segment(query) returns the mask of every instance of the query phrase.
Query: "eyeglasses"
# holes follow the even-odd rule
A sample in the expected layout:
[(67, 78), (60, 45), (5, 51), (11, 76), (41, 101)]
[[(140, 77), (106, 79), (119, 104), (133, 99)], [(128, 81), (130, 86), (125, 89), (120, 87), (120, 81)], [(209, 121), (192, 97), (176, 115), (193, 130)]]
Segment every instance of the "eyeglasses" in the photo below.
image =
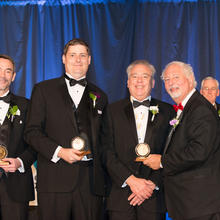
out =
[(215, 91), (219, 89), (215, 87), (207, 88), (209, 87), (207, 87), (203, 87), (202, 90), (209, 91), (210, 90), (211, 91)]

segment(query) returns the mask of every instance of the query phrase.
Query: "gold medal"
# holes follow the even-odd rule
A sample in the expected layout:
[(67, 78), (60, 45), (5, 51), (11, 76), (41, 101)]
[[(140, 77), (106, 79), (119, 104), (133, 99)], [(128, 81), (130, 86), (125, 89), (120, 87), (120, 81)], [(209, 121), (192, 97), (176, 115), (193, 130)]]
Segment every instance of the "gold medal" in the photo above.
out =
[(7, 157), (8, 153), (7, 148), (5, 146), (1, 145), (0, 146), (0, 160), (1, 160)]
[(75, 137), (72, 139), (71, 144), (72, 148), (80, 151), (83, 151), (85, 147), (85, 143), (84, 139), (80, 138), (82, 137), (76, 136), (78, 137)]
[(150, 146), (148, 144), (144, 143), (142, 143), (138, 144), (135, 148), (135, 151), (137, 156), (135, 161), (143, 161), (147, 158), (145, 157), (148, 157), (150, 153)]

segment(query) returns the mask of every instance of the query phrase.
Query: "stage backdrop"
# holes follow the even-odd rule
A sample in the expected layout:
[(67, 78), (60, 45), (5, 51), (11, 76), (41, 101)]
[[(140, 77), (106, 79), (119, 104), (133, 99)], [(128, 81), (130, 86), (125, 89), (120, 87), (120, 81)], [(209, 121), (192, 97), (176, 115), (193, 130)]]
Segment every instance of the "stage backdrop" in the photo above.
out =
[(79, 0), (21, 1), (0, 1), (0, 53), (4, 53), (13, 57), (16, 63), (17, 76), (12, 88), (13, 92), (29, 98), (34, 84), (43, 80), (61, 76), (64, 71), (61, 59), (63, 47), (70, 39), (77, 37), (84, 39), (89, 43), (92, 51), (92, 61), (87, 78), (103, 89), (108, 94), (110, 103), (127, 96), (126, 79), (127, 81), (126, 68), (134, 59), (146, 59), (154, 65), (157, 71), (156, 76), (156, 85), (153, 91), (153, 96), (168, 102), (172, 102), (164, 89), (160, 76), (163, 68), (168, 62), (176, 60), (183, 61), (191, 64), (194, 69), (199, 90), (201, 79), (210, 74), (220, 80), (220, 1), (211, 1), (193, 0), (187, 1), (159, 0), (155, 1), (145, 0)]

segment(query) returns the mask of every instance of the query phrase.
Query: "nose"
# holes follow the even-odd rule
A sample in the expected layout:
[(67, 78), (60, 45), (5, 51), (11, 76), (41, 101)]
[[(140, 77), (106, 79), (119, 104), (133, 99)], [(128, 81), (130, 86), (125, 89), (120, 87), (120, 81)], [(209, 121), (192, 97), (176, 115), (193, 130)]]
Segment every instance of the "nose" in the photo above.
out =
[(212, 90), (210, 89), (208, 89), (208, 93), (211, 94), (212, 94)]
[(77, 55), (76, 57), (76, 61), (79, 62), (81, 62), (81, 58), (80, 55)]
[(142, 76), (138, 76), (137, 78), (137, 82), (142, 82), (143, 81), (143, 77)]

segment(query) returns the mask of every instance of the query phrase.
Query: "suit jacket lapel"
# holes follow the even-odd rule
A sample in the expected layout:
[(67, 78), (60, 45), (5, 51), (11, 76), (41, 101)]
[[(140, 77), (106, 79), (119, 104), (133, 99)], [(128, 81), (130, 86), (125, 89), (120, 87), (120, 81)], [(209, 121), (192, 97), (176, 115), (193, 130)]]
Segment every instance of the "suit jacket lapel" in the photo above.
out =
[[(6, 114), (6, 117), (5, 120), (10, 120), (11, 123), (10, 128), (9, 139), (8, 144), (8, 148), (7, 146), (9, 154), (10, 155), (12, 151), (13, 153), (13, 149), (15, 146), (13, 143), (14, 139), (15, 140), (14, 136), (18, 134), (16, 132), (17, 124), (13, 122), (15, 121), (15, 116), (13, 116), (14, 118), (12, 119), (13, 118), (8, 119)], [(10, 107), (12, 107), (16, 105), (18, 105), (16, 99), (16, 98), (11, 92), (10, 103), (9, 108), (10, 110)], [(9, 109), (8, 111), (7, 115), (8, 113), (9, 115)], [(22, 113), (23, 112), (19, 113), (22, 114)], [(18, 107), (19, 109), (19, 106)]]
[(199, 95), (198, 91), (196, 90), (192, 95), (186, 104), (182, 112), (179, 117), (179, 124), (178, 123), (177, 127), (175, 127), (173, 126), (170, 131), (168, 136), (166, 142), (163, 154), (165, 154), (169, 146), (170, 142), (175, 130), (179, 128), (178, 127), (180, 126), (181, 119), (182, 121), (185, 115), (186, 115), (190, 108), (192, 103), (193, 103), (195, 98)]
[(89, 93), (92, 92), (92, 93), (96, 93), (97, 92), (93, 90), (95, 89), (92, 89), (89, 83), (88, 84), (85, 89), (84, 94), (86, 99), (89, 104), (89, 108), (88, 110), (91, 127), (91, 131), (90, 129), (91, 134), (92, 148), (92, 154), (96, 149), (93, 148), (98, 144), (96, 143), (97, 137), (96, 139), (97, 133), (96, 131), (99, 126), (98, 125), (98, 115), (97, 111), (98, 111), (97, 107), (98, 99), (96, 100), (96, 104), (97, 105), (93, 106), (93, 100), (89, 97)]
[[(155, 123), (154, 121), (152, 122), (151, 120), (153, 115), (151, 111), (149, 111), (148, 117), (147, 128), (146, 126), (145, 140), (144, 142), (148, 144), (150, 143), (150, 140), (152, 136), (153, 128), (153, 123)], [(150, 105), (152, 106), (156, 105), (154, 101), (155, 100), (151, 100)], [(154, 119), (155, 121), (155, 118)]]
[(136, 124), (134, 114), (133, 108), (131, 103), (129, 99), (128, 98), (128, 103), (125, 107), (124, 109), (125, 113), (126, 116), (129, 124), (128, 128), (129, 127), (131, 129), (131, 133), (135, 139), (136, 143), (138, 143), (138, 139), (137, 134)]
[(68, 90), (64, 77), (61, 77), (60, 80), (60, 90), (62, 97), (63, 95), (63, 97), (62, 101), (63, 99), (64, 105), (67, 107), (64, 109), (67, 109), (67, 114), (68, 114), (71, 121), (73, 125), (75, 132), (78, 133), (78, 127), (76, 121), (74, 112), (75, 106), (69, 94)]
[[(163, 154), (165, 154), (167, 150), (170, 143), (170, 142), (175, 130), (178, 128), (179, 124), (176, 126), (178, 127), (174, 127), (174, 126), (171, 128), (166, 140), (166, 143), (164, 149)], [(180, 123), (183, 117), (183, 111), (182, 111), (178, 119), (179, 121), (179, 123)]]

